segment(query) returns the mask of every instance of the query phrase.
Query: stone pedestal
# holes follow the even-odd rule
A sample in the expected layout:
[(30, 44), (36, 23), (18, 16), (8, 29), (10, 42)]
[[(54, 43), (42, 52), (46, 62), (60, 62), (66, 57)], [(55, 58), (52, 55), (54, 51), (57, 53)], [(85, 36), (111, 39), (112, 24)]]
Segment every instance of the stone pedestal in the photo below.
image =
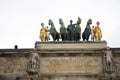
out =
[(59, 50), (57, 51), (64, 50), (83, 50), (81, 49), (86, 50), (92, 49), (95, 50), (99, 50), (103, 49), (107, 47), (107, 45), (106, 41), (94, 41), (96, 42), (91, 41), (85, 42), (87, 41), (82, 41), (80, 42), (36, 42), (35, 44), (35, 48), (38, 50)]

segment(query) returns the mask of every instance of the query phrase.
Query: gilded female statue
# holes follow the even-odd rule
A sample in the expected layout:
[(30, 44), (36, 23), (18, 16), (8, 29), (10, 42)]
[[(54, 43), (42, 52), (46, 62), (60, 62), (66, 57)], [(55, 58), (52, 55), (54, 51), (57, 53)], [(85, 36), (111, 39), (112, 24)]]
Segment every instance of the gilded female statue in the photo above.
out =
[(42, 29), (41, 27), (40, 33), (40, 37), (41, 41), (48, 41), (48, 28), (44, 26), (44, 23), (41, 23)]
[(96, 41), (101, 41), (102, 36), (102, 32), (100, 26), (99, 28), (100, 23), (97, 21), (96, 26), (94, 28), (93, 33), (94, 31), (94, 36)]

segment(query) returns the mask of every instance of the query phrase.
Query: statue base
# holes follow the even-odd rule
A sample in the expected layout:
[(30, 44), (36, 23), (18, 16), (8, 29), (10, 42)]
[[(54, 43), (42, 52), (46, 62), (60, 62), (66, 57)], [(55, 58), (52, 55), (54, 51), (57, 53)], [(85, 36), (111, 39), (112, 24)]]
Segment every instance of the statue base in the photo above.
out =
[(36, 42), (35, 44), (35, 48), (38, 50), (99, 50), (107, 48), (107, 42), (105, 41), (94, 41), (96, 42), (92, 41), (81, 41), (75, 42), (77, 41), (72, 41), (70, 42)]

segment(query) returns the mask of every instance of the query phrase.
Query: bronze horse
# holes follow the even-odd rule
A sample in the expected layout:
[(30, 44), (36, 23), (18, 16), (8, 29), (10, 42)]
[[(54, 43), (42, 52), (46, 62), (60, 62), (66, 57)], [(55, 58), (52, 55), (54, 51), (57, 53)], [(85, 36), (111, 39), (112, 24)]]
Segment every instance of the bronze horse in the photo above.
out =
[(89, 37), (91, 33), (91, 29), (90, 25), (92, 24), (92, 20), (90, 18), (87, 22), (86, 27), (82, 35), (83, 41), (86, 41), (84, 40), (88, 41), (89, 39)]
[(59, 41), (59, 34), (56, 29), (52, 20), (50, 19), (49, 18), (48, 24), (51, 26), (49, 32), (50, 30), (50, 35), (51, 35), (54, 41), (57, 41), (55, 40)]
[(66, 28), (65, 28), (63, 20), (60, 18), (59, 21), (60, 26), (61, 24), (60, 29), (60, 35), (62, 39), (62, 41), (67, 41), (68, 39), (68, 33)]

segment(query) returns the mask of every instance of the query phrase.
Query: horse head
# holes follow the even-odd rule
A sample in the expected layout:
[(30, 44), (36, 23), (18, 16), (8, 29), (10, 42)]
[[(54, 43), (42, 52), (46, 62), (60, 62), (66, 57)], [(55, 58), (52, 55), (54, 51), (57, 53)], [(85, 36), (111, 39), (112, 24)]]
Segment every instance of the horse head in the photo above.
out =
[(52, 26), (53, 28), (54, 26), (53, 21), (50, 19), (49, 18), (48, 24)]
[(50, 25), (52, 24), (52, 20), (50, 18), (48, 21), (49, 26)]
[(50, 35), (51, 34), (54, 41), (56, 40), (59, 41), (59, 34), (56, 29), (52, 20), (50, 19), (49, 18), (48, 24), (51, 25), (50, 31)]
[(59, 24), (63, 25), (64, 27), (64, 23), (62, 19), (60, 17), (59, 20)]
[(78, 17), (77, 23), (78, 25), (81, 24), (81, 18)]
[(87, 22), (87, 26), (90, 26), (92, 23), (92, 19), (89, 19)]

